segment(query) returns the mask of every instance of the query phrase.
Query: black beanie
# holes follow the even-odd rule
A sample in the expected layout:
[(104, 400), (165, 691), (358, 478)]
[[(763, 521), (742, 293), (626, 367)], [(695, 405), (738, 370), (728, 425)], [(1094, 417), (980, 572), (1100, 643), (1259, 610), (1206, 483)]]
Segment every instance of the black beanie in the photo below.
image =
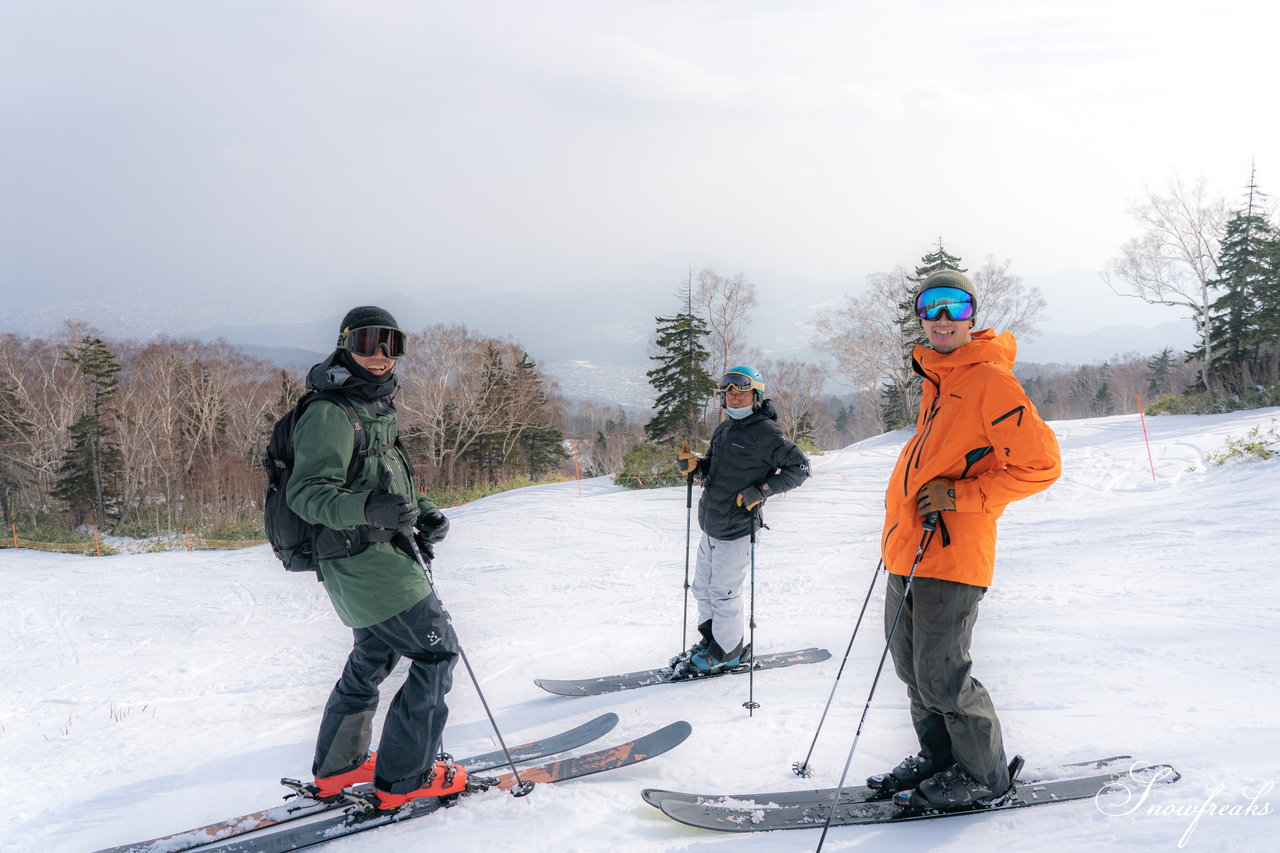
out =
[(399, 325), (391, 314), (384, 309), (374, 306), (360, 306), (350, 310), (344, 317), (339, 328), (339, 333), (347, 329), (353, 330), (373, 326), (385, 326), (400, 329)]

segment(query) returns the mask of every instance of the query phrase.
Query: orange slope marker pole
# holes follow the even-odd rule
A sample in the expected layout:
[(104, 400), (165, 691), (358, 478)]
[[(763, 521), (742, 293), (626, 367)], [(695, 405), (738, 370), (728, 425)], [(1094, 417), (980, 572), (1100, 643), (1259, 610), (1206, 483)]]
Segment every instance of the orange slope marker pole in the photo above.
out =
[(1156, 478), (1148, 434), (1145, 424), (1145, 417), (1143, 411), (1140, 394), (1135, 395), (1137, 401), (1138, 411), (1144, 435), (1144, 441), (1146, 445), (1153, 482), (1155, 482)]

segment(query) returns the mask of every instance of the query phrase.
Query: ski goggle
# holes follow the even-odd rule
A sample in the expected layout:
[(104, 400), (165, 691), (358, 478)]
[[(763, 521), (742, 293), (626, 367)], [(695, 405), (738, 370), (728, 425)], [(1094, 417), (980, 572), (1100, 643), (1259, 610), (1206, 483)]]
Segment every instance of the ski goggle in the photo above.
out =
[(945, 312), (950, 320), (967, 320), (973, 318), (975, 307), (973, 297), (965, 291), (954, 287), (931, 287), (921, 292), (916, 298), (916, 314), (921, 320), (936, 321)]
[(394, 359), (403, 356), (405, 351), (405, 337), (402, 331), (393, 327), (381, 326), (369, 326), (351, 330), (343, 331), (339, 337), (337, 346), (364, 357), (374, 356), (382, 348), (388, 357)]
[(764, 385), (746, 374), (734, 372), (723, 374), (716, 390), (721, 393), (733, 389), (742, 391), (757, 390), (763, 392)]

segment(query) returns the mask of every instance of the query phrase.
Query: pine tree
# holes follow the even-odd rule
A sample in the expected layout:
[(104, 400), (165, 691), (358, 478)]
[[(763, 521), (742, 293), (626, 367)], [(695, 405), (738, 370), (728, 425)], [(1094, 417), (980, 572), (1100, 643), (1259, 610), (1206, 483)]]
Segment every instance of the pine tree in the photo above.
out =
[(1218, 376), (1223, 390), (1234, 395), (1244, 394), (1272, 375), (1271, 362), (1279, 328), (1275, 316), (1280, 307), (1276, 300), (1277, 278), (1280, 274), (1276, 246), (1280, 236), (1266, 218), (1259, 214), (1263, 197), (1251, 175), (1246, 205), (1228, 220), (1222, 240), (1215, 278), (1208, 284), (1220, 294), (1211, 305), (1210, 326), (1214, 348), (1208, 355), (1213, 373)]
[(527, 352), (522, 352), (517, 368), (517, 385), (523, 392), (532, 396), (531, 402), (536, 412), (534, 422), (520, 434), (518, 445), (525, 467), (534, 478), (556, 469), (560, 462), (571, 456), (565, 447), (565, 438), (563, 432), (552, 424), (551, 400), (545, 389), (545, 384), (535, 362), (530, 359)]
[(1172, 391), (1170, 386), (1173, 367), (1173, 349), (1167, 347), (1158, 354), (1149, 359), (1147, 365), (1147, 393), (1151, 395), (1166, 394)]
[(922, 280), (935, 272), (943, 270), (954, 270), (962, 273), (968, 271), (960, 266), (960, 258), (949, 253), (944, 248), (942, 238), (938, 237), (938, 249), (923, 256), (921, 265), (916, 267), (917, 281)]
[(70, 445), (64, 455), (59, 471), (59, 480), (52, 494), (67, 503), (77, 524), (84, 523), (86, 506), (92, 511), (99, 529), (105, 528), (108, 509), (117, 506), (119, 498), (114, 486), (120, 466), (120, 451), (110, 440), (110, 433), (108, 404), (118, 385), (117, 376), (121, 368), (113, 353), (99, 338), (85, 335), (76, 346), (63, 354), (63, 358), (77, 365), (85, 382), (86, 395), (84, 413), (69, 428)]
[(653, 443), (698, 439), (702, 433), (704, 410), (715, 388), (715, 383), (705, 366), (709, 353), (704, 343), (709, 330), (707, 324), (692, 311), (691, 277), (680, 293), (685, 310), (670, 317), (657, 317), (657, 346), (660, 353), (650, 357), (659, 364), (646, 374), (657, 395), (654, 407), (656, 413), (645, 426), (646, 437)]

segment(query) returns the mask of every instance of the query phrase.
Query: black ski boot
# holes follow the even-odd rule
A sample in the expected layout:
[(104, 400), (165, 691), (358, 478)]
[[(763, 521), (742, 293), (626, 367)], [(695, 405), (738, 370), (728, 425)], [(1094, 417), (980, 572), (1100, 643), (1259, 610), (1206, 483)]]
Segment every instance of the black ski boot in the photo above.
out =
[(907, 757), (891, 771), (868, 777), (866, 786), (886, 797), (899, 791), (913, 788), (942, 769), (918, 754)]
[(894, 804), (908, 809), (921, 810), (951, 811), (980, 809), (1004, 803), (1014, 794), (1017, 775), (1023, 764), (1022, 756), (1015, 756), (1009, 765), (1010, 777), (1009, 785), (1002, 790), (997, 791), (977, 780), (958, 764), (931, 776), (919, 784), (915, 791), (904, 791), (894, 796)]

